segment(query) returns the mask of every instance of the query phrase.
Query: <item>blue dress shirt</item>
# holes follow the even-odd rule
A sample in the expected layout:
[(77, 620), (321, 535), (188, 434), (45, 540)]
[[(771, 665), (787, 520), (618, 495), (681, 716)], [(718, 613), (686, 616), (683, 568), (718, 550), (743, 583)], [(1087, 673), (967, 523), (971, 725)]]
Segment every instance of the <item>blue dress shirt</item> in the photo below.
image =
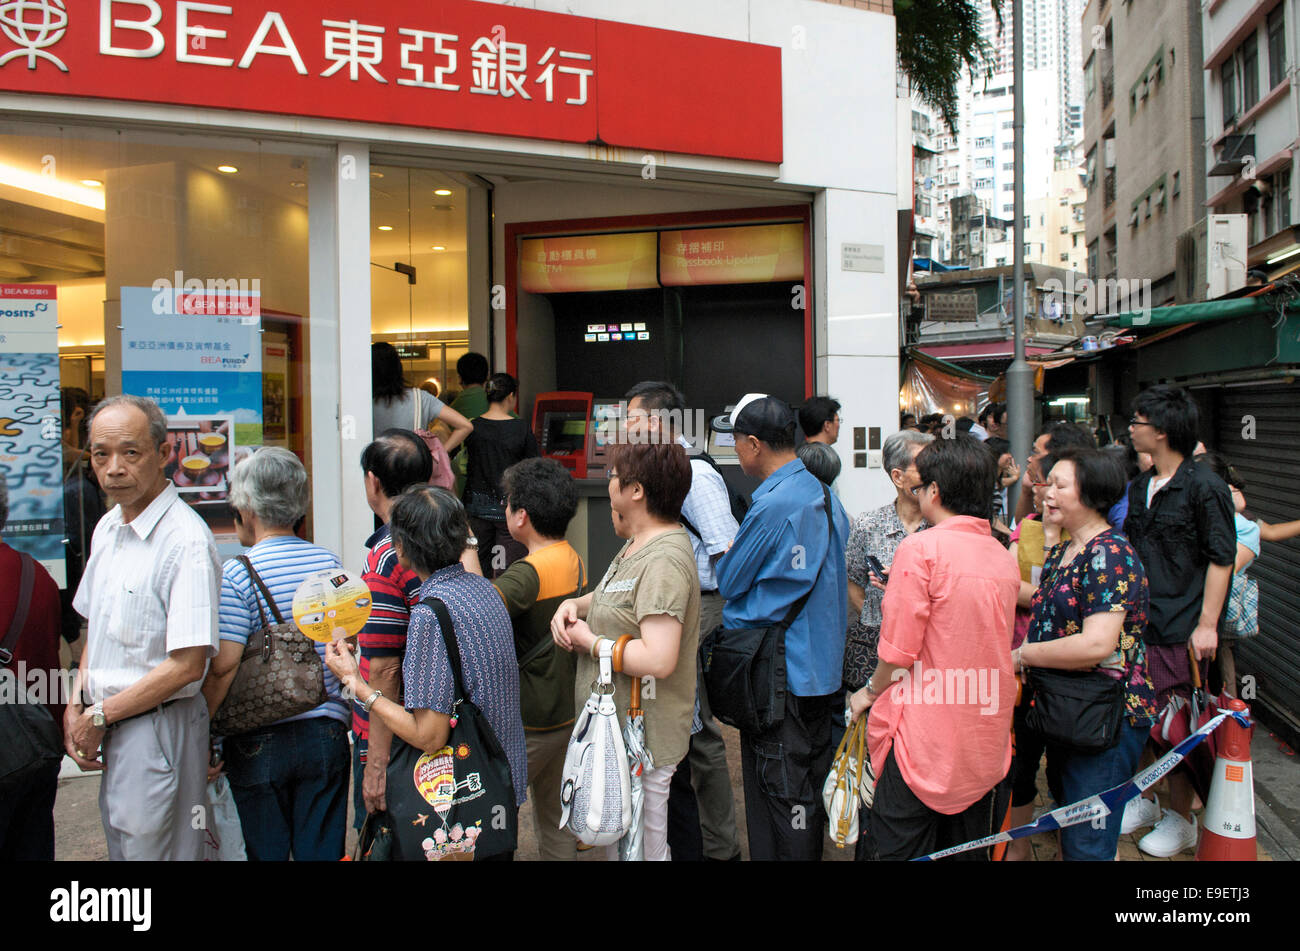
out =
[(752, 504), (729, 550), (716, 565), (719, 593), (726, 599), (722, 622), (727, 629), (758, 627), (780, 621), (792, 604), (811, 588), (812, 592), (801, 614), (796, 617), (786, 634), (787, 690), (795, 696), (824, 696), (841, 690), (847, 607), (846, 547), (851, 524), (839, 500), (830, 494), (835, 535), (828, 540), (822, 483), (796, 458), (777, 469), (752, 493)]

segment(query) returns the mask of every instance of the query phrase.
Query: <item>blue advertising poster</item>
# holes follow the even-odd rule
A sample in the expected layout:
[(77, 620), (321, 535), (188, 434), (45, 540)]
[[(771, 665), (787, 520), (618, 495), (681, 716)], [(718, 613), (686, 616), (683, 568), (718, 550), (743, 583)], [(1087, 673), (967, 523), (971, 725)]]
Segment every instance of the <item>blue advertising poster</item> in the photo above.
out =
[(2, 532), (8, 544), (38, 560), (62, 587), (66, 585), (62, 483), (62, 461), (59, 364), (57, 338), (57, 289), (55, 285), (0, 284), (0, 469), (4, 472), (8, 490), (8, 518)]
[(165, 471), (184, 499), (206, 519), (222, 550), (235, 542), (233, 514), (228, 505), (228, 475), (231, 468), (262, 441), (263, 407), (260, 300), (257, 291), (216, 288), (190, 290), (168, 286), (162, 289), (131, 287), (121, 288), (122, 391), (156, 400), (168, 418), (169, 457)]

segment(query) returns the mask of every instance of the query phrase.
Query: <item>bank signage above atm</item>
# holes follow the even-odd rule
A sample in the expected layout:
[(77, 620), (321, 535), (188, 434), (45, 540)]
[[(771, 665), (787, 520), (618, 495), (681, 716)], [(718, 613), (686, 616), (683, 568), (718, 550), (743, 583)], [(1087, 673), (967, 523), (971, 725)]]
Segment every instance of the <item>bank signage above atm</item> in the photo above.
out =
[(381, 4), (347, 0), (267, 0), (221, 4), (164, 0), (27, 0), (0, 3), (0, 90), (207, 107), (383, 123), (780, 163), (782, 159), (781, 51), (775, 47), (467, 0), (388, 0)]

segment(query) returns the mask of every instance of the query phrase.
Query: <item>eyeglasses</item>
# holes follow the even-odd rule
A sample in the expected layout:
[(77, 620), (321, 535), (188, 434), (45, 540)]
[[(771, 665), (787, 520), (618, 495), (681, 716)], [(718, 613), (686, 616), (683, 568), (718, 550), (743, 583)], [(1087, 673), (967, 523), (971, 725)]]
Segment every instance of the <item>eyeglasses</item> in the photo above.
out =
[(618, 476), (617, 472), (612, 467), (607, 467), (605, 470), (605, 476), (607, 480), (611, 480), (617, 478)]
[(1133, 416), (1129, 421), (1129, 426), (1154, 426), (1154, 424), (1149, 422), (1140, 420)]

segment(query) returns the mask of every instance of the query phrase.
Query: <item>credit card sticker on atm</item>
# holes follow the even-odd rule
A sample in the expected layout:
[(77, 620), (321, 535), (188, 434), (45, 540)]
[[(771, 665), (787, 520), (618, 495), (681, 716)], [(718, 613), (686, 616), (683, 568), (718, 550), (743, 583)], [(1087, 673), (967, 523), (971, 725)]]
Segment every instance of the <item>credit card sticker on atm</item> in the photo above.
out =
[(634, 324), (633, 330), (640, 332), (646, 330), (646, 324), (642, 322), (638, 322)]
[(650, 340), (650, 333), (646, 331), (641, 331), (636, 334), (638, 340)]
[(630, 323), (622, 323), (619, 329), (625, 332), (632, 331), (634, 326)]
[(596, 333), (605, 331), (606, 328), (604, 324), (589, 324), (587, 327), (587, 333)]
[(588, 333), (584, 335), (584, 342), (597, 342), (597, 333)]
[(610, 334), (606, 333), (598, 333), (598, 342), (608, 342), (610, 338)]
[(623, 334), (620, 332), (614, 332), (609, 335), (612, 341), (621, 341), (623, 338)]

